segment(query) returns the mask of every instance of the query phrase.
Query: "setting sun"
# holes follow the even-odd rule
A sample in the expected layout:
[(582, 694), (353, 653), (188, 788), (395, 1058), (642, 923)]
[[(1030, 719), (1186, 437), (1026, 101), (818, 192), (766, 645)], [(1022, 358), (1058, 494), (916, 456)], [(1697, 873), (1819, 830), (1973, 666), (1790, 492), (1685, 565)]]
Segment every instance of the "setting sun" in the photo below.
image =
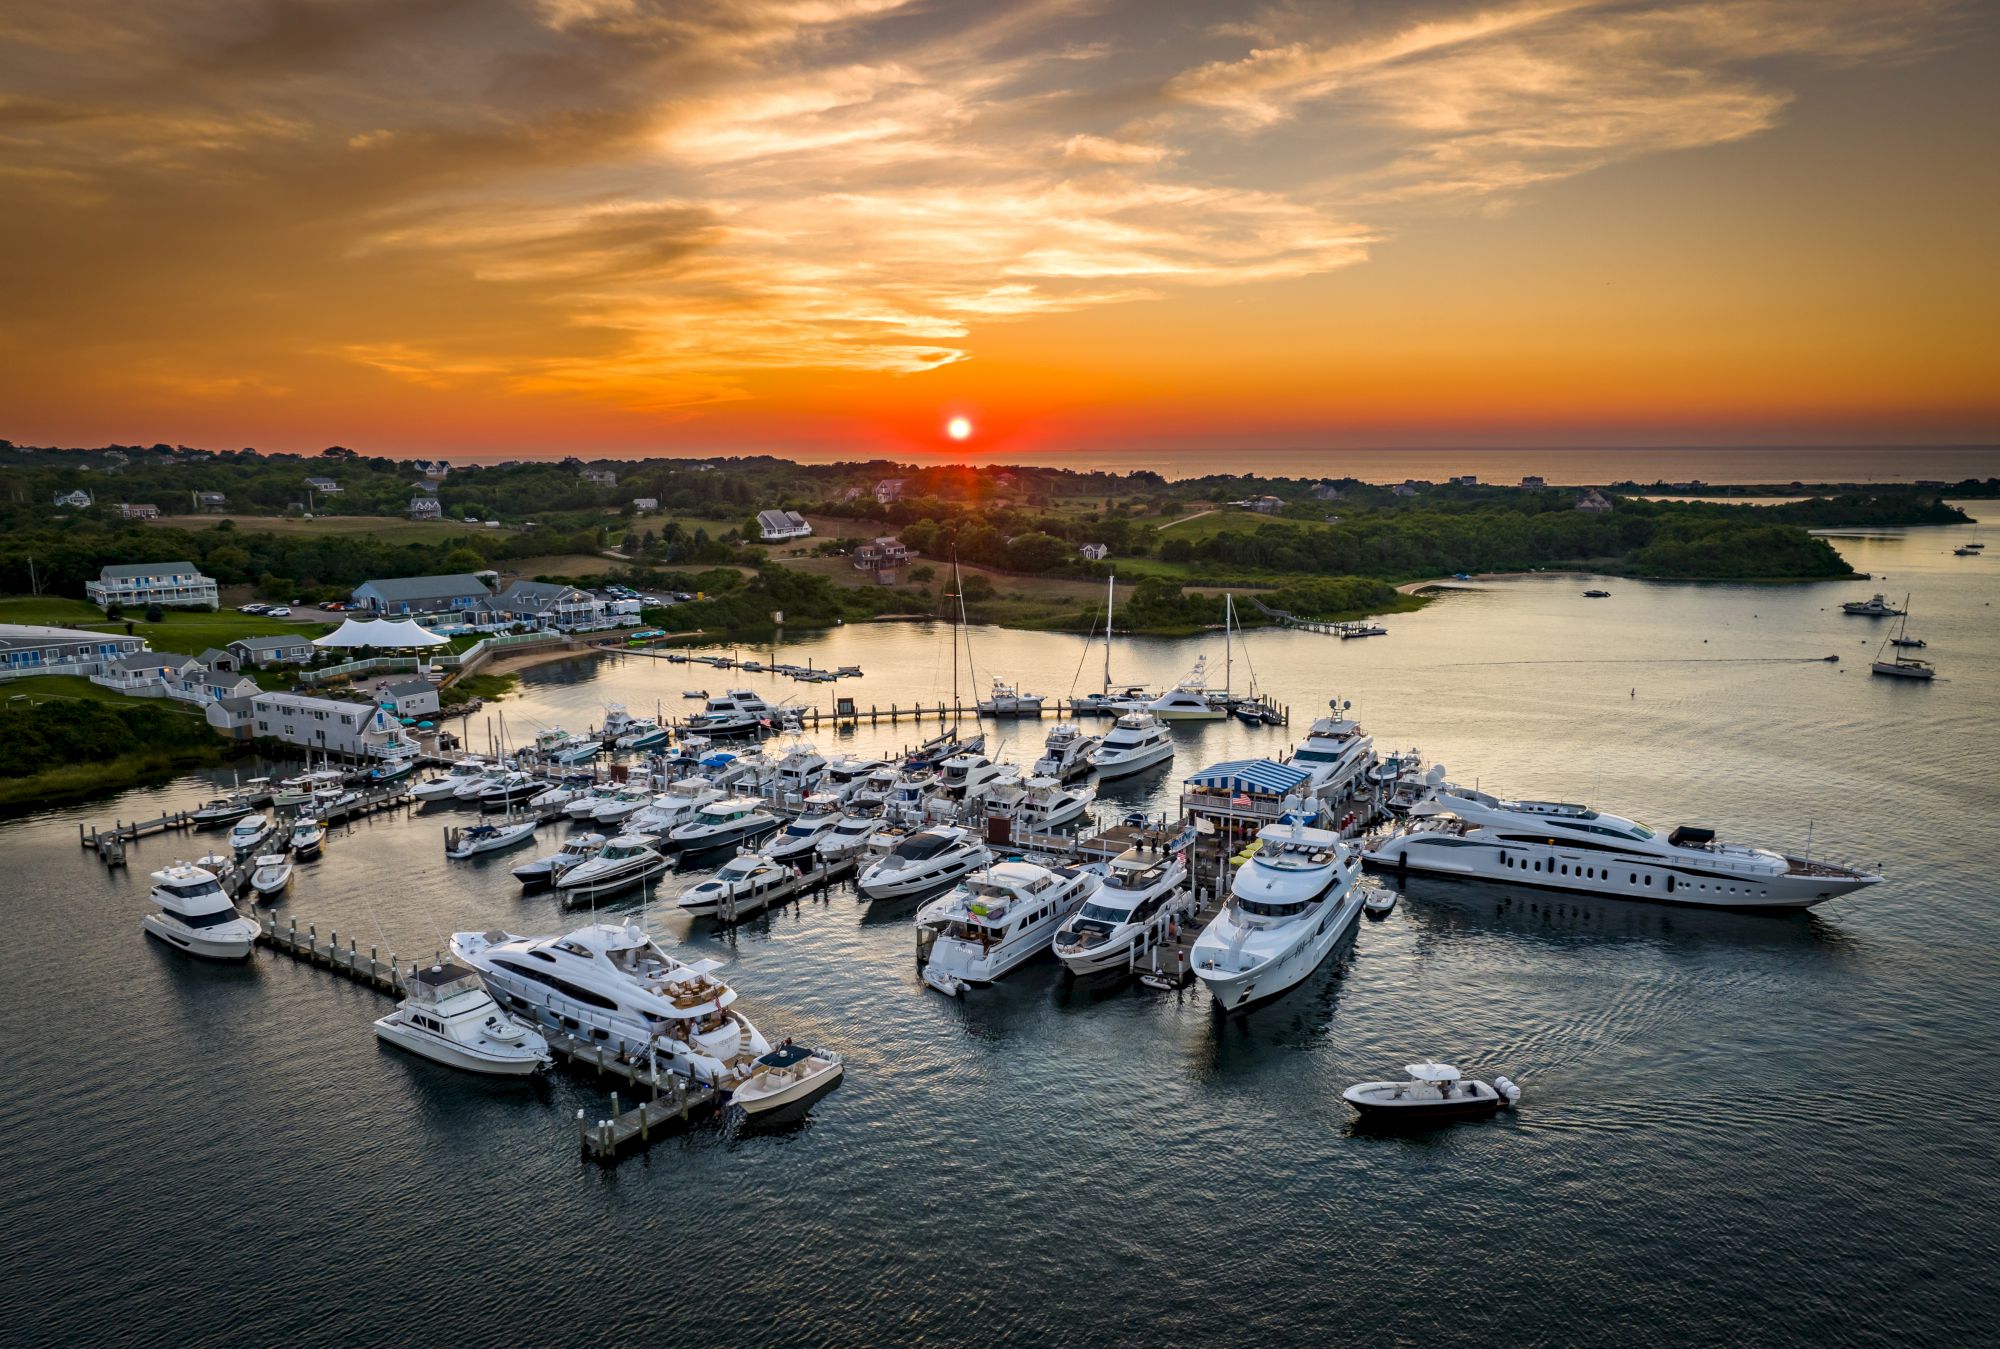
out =
[(956, 416), (949, 420), (946, 430), (949, 437), (955, 441), (965, 441), (972, 433), (973, 427), (968, 417)]

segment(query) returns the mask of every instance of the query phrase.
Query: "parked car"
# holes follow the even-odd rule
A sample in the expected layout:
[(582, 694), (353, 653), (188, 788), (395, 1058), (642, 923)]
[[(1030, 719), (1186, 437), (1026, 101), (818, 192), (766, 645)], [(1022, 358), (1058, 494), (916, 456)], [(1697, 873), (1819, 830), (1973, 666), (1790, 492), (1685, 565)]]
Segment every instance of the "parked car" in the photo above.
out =
[(261, 603), (250, 603), (238, 606), (239, 612), (250, 614), (264, 614), (269, 606)]
[(273, 606), (264, 610), (265, 616), (287, 618), (291, 616), (292, 610), (287, 606)]

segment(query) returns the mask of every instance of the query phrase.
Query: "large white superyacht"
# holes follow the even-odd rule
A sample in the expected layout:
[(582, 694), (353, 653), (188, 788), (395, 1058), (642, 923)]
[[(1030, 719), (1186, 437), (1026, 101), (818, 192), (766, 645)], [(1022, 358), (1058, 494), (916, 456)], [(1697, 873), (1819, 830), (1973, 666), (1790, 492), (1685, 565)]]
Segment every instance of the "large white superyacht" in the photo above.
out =
[(939, 929), (922, 976), (928, 985), (948, 994), (962, 993), (967, 986), (989, 983), (1049, 948), (1054, 933), (1102, 884), (1095, 871), (1045, 867), (1020, 860), (994, 864), (964, 881), (948, 895), (924, 907), (918, 916), (918, 924)]
[(1746, 909), (1804, 908), (1880, 882), (1881, 877), (1846, 867), (1718, 841), (1713, 829), (1682, 824), (1663, 838), (1644, 824), (1577, 804), (1505, 799), (1446, 783), (1414, 810), (1412, 821), (1369, 838), (1363, 848), (1369, 864), (1388, 869), (1676, 904)]
[(1352, 784), (1363, 777), (1375, 763), (1373, 740), (1348, 713), (1353, 704), (1336, 698), (1329, 701), (1330, 714), (1315, 721), (1288, 761), (1311, 775), (1305, 790), (1323, 800), (1332, 800), (1344, 795)]
[(1361, 862), (1335, 832), (1308, 827), (1297, 820), (1269, 825), (1260, 832), (1258, 850), (1240, 866), (1231, 882), (1231, 900), (1199, 935), (1189, 954), (1193, 970), (1224, 1009), (1237, 1011), (1281, 994), (1311, 975), (1357, 919), (1362, 903), (1354, 884)]
[(668, 955), (635, 921), (593, 924), (564, 935), (524, 937), (502, 931), (453, 933), (450, 944), (455, 958), (477, 971), (501, 1008), (559, 1033), (603, 1044), (610, 1051), (642, 1057), (655, 1050), (661, 1064), (705, 1082), (728, 1086), (748, 1076), (756, 1058), (770, 1051), (764, 1035), (735, 1007), (736, 991), (713, 974), (721, 964), (710, 959), (687, 963)]

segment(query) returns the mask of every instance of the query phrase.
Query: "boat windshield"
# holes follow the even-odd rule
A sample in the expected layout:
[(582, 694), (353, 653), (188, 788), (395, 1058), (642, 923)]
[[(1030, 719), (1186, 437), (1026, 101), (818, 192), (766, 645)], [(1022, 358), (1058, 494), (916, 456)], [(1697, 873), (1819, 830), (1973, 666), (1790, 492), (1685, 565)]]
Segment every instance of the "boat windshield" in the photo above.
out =
[(202, 880), (176, 883), (163, 883), (160, 888), (166, 894), (183, 899), (190, 899), (221, 893), (221, 888), (215, 880)]
[(212, 912), (193, 914), (174, 913), (174, 918), (186, 927), (199, 929), (211, 927), (237, 920), (242, 916), (232, 905)]
[(801, 822), (796, 822), (785, 830), (787, 837), (801, 838), (812, 837), (821, 832), (820, 826)]
[(894, 851), (897, 856), (915, 860), (928, 859), (946, 851), (957, 844), (955, 837), (947, 834), (924, 833), (915, 836), (898, 845)]
[(1131, 910), (1127, 908), (1112, 908), (1096, 903), (1086, 902), (1080, 911), (1082, 918), (1115, 924), (1122, 923), (1130, 917)]
[(1238, 903), (1246, 913), (1267, 918), (1286, 918), (1295, 917), (1305, 912), (1311, 901), (1277, 903), (1245, 899), (1238, 899)]

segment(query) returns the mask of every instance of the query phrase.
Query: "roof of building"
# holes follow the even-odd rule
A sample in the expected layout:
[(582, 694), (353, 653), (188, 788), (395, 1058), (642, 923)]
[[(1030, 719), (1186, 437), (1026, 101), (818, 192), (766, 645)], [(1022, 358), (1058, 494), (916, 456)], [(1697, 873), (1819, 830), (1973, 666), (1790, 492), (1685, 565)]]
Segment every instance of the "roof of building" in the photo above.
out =
[(464, 574), (393, 578), (367, 581), (360, 589), (367, 589), (386, 600), (408, 600), (465, 595), (486, 595), (491, 593), (487, 586), (475, 576)]
[(302, 635), (263, 635), (232, 640), (230, 647), (243, 647), (253, 651), (274, 650), (297, 646), (310, 645), (310, 640)]
[(166, 652), (138, 651), (120, 656), (108, 663), (108, 669), (146, 669), (159, 667), (180, 668), (192, 663), (191, 658), (181, 654)]
[(1309, 771), (1267, 759), (1250, 759), (1217, 763), (1190, 776), (1186, 781), (1190, 786), (1239, 792), (1252, 792), (1282, 796), (1294, 790), (1310, 777)]
[(233, 654), (225, 650), (212, 647), (204, 650), (197, 659), (204, 665), (213, 665), (217, 659), (234, 659)]
[(796, 511), (784, 510), (763, 510), (758, 512), (757, 517), (760, 530), (767, 531), (802, 528), (809, 527), (803, 516)]
[(408, 679), (378, 685), (378, 692), (397, 697), (405, 697), (413, 694), (436, 691), (435, 686), (425, 679)]
[(101, 572), (101, 579), (116, 579), (158, 575), (200, 575), (198, 568), (189, 561), (172, 561), (146, 564), (122, 564), (105, 566)]
[(138, 644), (140, 639), (123, 635), (40, 625), (0, 624), (0, 645), (14, 645), (52, 641), (79, 642), (109, 642)]

